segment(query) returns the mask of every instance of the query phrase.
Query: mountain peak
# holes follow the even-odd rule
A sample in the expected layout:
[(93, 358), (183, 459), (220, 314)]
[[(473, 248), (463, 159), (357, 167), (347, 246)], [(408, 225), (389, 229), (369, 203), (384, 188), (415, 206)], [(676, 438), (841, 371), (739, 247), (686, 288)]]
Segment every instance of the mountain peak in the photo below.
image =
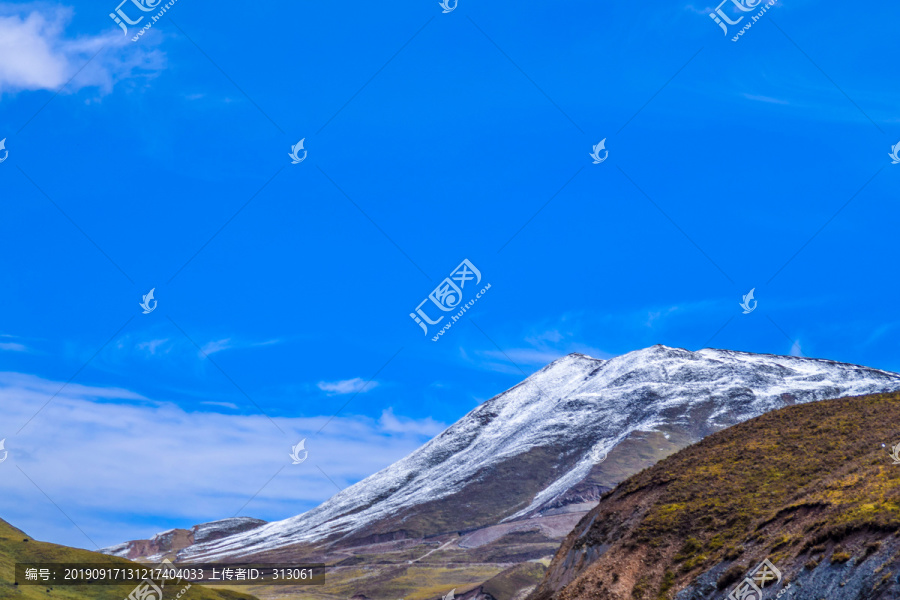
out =
[(579, 363), (594, 362), (606, 362), (602, 359), (598, 359), (582, 353), (573, 352), (556, 359), (538, 371), (539, 372)]

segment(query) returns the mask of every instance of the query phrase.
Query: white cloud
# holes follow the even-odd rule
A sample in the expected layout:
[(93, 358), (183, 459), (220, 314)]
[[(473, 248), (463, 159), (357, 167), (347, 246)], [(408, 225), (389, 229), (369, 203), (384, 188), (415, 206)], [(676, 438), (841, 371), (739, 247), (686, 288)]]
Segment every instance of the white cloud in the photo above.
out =
[(790, 352), (790, 356), (803, 357), (801, 346), (799, 340), (793, 342)]
[(509, 364), (510, 361), (517, 365), (524, 365), (542, 367), (568, 354), (560, 350), (536, 348), (511, 348), (503, 351), (495, 350), (478, 351), (478, 355)]
[(509, 344), (499, 343), (500, 348), (491, 344), (487, 349), (474, 350), (472, 357), (463, 347), (459, 349), (462, 360), (480, 369), (522, 377), (526, 376), (571, 353), (581, 353), (596, 358), (611, 358), (610, 354), (597, 348), (585, 345), (576, 341), (583, 336), (576, 332), (572, 326), (582, 321), (581, 317), (575, 318), (567, 314), (551, 321), (549, 325), (545, 322), (528, 328), (522, 338)]
[(9, 351), (25, 352), (28, 351), (28, 348), (22, 344), (10, 342), (0, 342), (0, 350)]
[(526, 341), (531, 344), (536, 345), (547, 342), (551, 342), (553, 343), (560, 342), (564, 337), (564, 335), (554, 328), (553, 330), (549, 330), (533, 336), (526, 337)]
[(757, 101), (772, 104), (787, 105), (791, 103), (786, 100), (765, 96), (745, 93), (744, 92), (743, 96), (749, 100)]
[[(58, 392), (64, 383), (45, 379), (33, 375), (11, 372), (0, 372), (0, 389), (3, 393), (4, 401), (14, 399), (10, 394), (14, 391), (20, 391), (19, 399), (33, 401), (39, 406), (45, 402), (49, 396)], [(96, 399), (113, 399), (143, 401), (149, 400), (144, 396), (121, 388), (111, 387), (96, 387), (70, 383), (65, 388), (65, 394), (80, 397), (90, 397)], [(0, 407), (4, 412), (0, 423), (7, 423), (8, 415), (6, 401)]]
[[(186, 411), (170, 401), (130, 402), (147, 399), (127, 390), (68, 384), (18, 436), (15, 432), (63, 383), (15, 373), (0, 373), (0, 439), (5, 438), (9, 459), (0, 466), (0, 513), (5, 519), (39, 539), (83, 547), (93, 546), (34, 485), (38, 486), (101, 546), (146, 537), (169, 527), (181, 527), (240, 514), (271, 520), (294, 516), (319, 504), (335, 492), (334, 486), (319, 470), (344, 487), (368, 476), (409, 454), (445, 427), (431, 419), (409, 419), (386, 411), (379, 420), (361, 417), (335, 417), (321, 433), (316, 433), (330, 417), (275, 418), (282, 435), (265, 416)], [(305, 438), (309, 459), (301, 465), (291, 465), (290, 447)]]
[(203, 354), (208, 355), (229, 349), (240, 349), (262, 347), (268, 346), (280, 343), (280, 340), (274, 339), (261, 342), (240, 342), (231, 338), (223, 339), (209, 342), (202, 347)]
[(382, 414), (379, 420), (379, 425), (384, 431), (392, 433), (399, 433), (420, 435), (429, 437), (433, 437), (445, 429), (447, 426), (430, 418), (418, 420), (395, 415), (391, 406), (382, 412)]
[(368, 382), (358, 377), (353, 379), (330, 382), (320, 381), (316, 386), (321, 390), (333, 394), (346, 394), (366, 391), (370, 391), (379, 385), (377, 381), (372, 381)]
[(272, 339), (259, 342), (245, 341), (230, 337), (210, 341), (204, 344), (199, 350), (189, 338), (179, 335), (173, 338), (165, 336), (158, 331), (148, 331), (122, 335), (116, 342), (115, 346), (120, 352), (119, 357), (138, 349), (140, 358), (148, 358), (153, 356), (172, 355), (185, 357), (190, 355), (202, 358), (226, 350), (240, 350), (265, 347), (281, 343), (280, 339)]
[(163, 344), (169, 341), (169, 338), (159, 339), (152, 340), (145, 342), (140, 343), (136, 346), (140, 349), (148, 351), (151, 355), (155, 355), (157, 349)]
[(201, 404), (213, 406), (217, 406), (231, 409), (236, 411), (239, 407), (235, 404), (230, 402), (208, 401), (202, 401)]
[(698, 15), (708, 16), (709, 13), (712, 12), (710, 8), (707, 7), (703, 8), (699, 8), (693, 4), (689, 4), (684, 7), (686, 10)]
[(47, 3), (20, 4), (0, 3), (0, 92), (14, 92), (24, 90), (57, 90), (75, 76), (64, 91), (71, 92), (86, 87), (95, 87), (108, 94), (115, 83), (126, 78), (152, 75), (164, 66), (163, 55), (145, 44), (134, 44), (116, 29), (97, 35), (69, 36), (65, 31), (74, 14), (71, 8)]
[(230, 337), (222, 340), (207, 342), (209, 343), (205, 344), (201, 350), (203, 354), (208, 355), (227, 349), (232, 348)]
[(651, 310), (647, 311), (647, 320), (645, 324), (647, 328), (653, 328), (656, 321), (660, 319), (664, 319), (680, 309), (677, 305), (663, 309)]

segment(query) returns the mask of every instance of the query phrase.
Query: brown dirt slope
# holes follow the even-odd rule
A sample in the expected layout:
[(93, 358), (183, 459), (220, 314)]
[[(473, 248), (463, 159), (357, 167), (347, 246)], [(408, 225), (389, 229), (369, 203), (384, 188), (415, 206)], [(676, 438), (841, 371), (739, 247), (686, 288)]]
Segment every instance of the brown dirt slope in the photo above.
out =
[(893, 464), (889, 451), (900, 439), (900, 394), (884, 394), (818, 402), (779, 409), (709, 436), (621, 483), (582, 519), (560, 547), (539, 587), (528, 600), (573, 600), (577, 598), (642, 600), (722, 598), (766, 557), (781, 571), (783, 580), (764, 590), (767, 599), (789, 584), (791, 600), (900, 598), (900, 464)]

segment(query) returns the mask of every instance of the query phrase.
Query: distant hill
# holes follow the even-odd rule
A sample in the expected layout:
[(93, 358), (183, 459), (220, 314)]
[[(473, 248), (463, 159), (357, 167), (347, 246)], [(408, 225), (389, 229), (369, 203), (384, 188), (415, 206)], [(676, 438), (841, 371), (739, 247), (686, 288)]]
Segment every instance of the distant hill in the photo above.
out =
[(175, 560), (177, 553), (181, 550), (192, 545), (207, 542), (253, 529), (267, 523), (263, 520), (245, 517), (236, 517), (195, 525), (190, 529), (171, 529), (157, 534), (148, 540), (136, 540), (125, 542), (116, 546), (102, 549), (103, 553), (130, 559), (141, 559), (152, 562), (158, 562), (165, 558)]
[[(67, 600), (124, 600), (136, 585), (70, 586), (15, 586), (14, 566), (18, 562), (95, 563), (111, 563), (136, 566), (134, 562), (89, 551), (36, 541), (20, 530), (0, 518), (0, 600), (58, 599)], [(214, 590), (194, 584), (183, 598), (187, 600), (256, 600), (254, 596), (228, 590)], [(164, 586), (165, 599), (173, 598), (184, 586)]]
[(766, 558), (780, 571), (781, 581), (763, 588), (764, 598), (773, 598), (790, 583), (784, 598), (792, 600), (883, 600), (900, 598), (900, 464), (894, 464), (888, 451), (900, 441), (900, 394), (893, 393), (818, 402), (779, 409), (711, 435), (621, 483), (584, 516), (559, 549), (538, 589), (529, 596), (529, 600), (572, 600), (585, 597), (597, 600), (693, 600), (722, 599)]

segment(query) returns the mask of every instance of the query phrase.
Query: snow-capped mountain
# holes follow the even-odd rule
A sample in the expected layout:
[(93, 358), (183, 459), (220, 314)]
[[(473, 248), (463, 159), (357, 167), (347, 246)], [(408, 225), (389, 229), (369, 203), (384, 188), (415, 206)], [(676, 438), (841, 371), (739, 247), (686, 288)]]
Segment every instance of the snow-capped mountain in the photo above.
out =
[(601, 492), (641, 469), (712, 432), (786, 405), (900, 389), (900, 374), (825, 360), (708, 349), (694, 352), (657, 345), (604, 361), (576, 353), (559, 359), (512, 388), (488, 400), (409, 456), (339, 493), (315, 509), (304, 514), (184, 548), (177, 555), (181, 561), (225, 560), (283, 553), (294, 547), (339, 543), (343, 546), (470, 531), (529, 518), (565, 513), (571, 505), (587, 511)]

